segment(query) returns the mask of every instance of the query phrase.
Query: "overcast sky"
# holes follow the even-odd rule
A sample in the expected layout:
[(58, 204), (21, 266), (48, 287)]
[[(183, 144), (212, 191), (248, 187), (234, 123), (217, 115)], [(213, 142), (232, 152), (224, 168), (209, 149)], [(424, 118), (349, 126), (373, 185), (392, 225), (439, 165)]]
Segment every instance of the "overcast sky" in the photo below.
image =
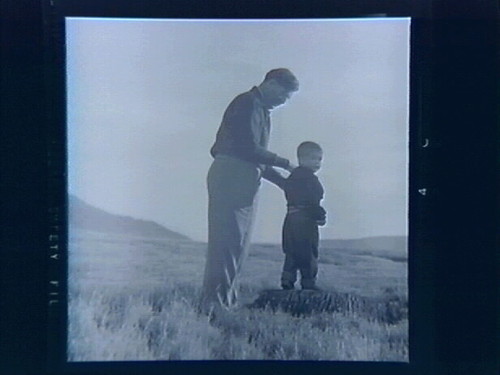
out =
[[(328, 213), (328, 224), (319, 232), (322, 238), (356, 238), (370, 236), (407, 234), (409, 72), (409, 19), (245, 21), (237, 20), (141, 20), (69, 18), (67, 22), (68, 132), (68, 175), (69, 191), (90, 204), (113, 213), (154, 221), (197, 240), (207, 241), (207, 207), (206, 174), (212, 161), (209, 152), (226, 106), (237, 95), (260, 83), (268, 70), (287, 66), (300, 80), (300, 89), (287, 104), (273, 111), (270, 150), (295, 161), (295, 148), (301, 141), (310, 140), (320, 143), (324, 150), (324, 164), (318, 175), (325, 188), (324, 206)], [(279, 242), (286, 204), (283, 193), (273, 185), (263, 181), (253, 242)]]

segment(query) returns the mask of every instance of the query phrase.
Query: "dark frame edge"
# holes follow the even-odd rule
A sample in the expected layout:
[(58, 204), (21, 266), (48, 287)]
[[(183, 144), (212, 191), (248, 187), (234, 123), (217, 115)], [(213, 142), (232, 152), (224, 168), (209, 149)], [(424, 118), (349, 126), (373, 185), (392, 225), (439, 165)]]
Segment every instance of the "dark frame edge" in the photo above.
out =
[[(67, 235), (66, 216), (49, 219), (60, 225), (58, 238), (60, 253), (60, 269), (53, 274), (55, 279), (59, 271), (59, 289), (62, 294), (58, 311), (49, 312), (52, 327), (58, 329), (62, 334), (55, 335), (49, 343), (50, 347), (59, 349), (57, 353), (53, 353), (49, 356), (48, 369), (50, 373), (99, 374), (121, 373), (125, 372), (140, 373), (144, 371), (155, 374), (166, 371), (204, 370), (208, 367), (218, 370), (237, 368), (244, 365), (245, 370), (275, 368), (281, 371), (285, 369), (289, 373), (298, 372), (308, 368), (318, 370), (340, 370), (346, 374), (363, 374), (367, 372), (402, 375), (407, 374), (417, 374), (422, 365), (428, 362), (425, 355), (412, 355), (411, 351), (419, 350), (414, 341), (424, 339), (422, 335), (410, 338), (410, 362), (320, 362), (293, 362), (288, 363), (272, 361), (200, 361), (110, 362), (90, 362), (86, 363), (66, 362), (66, 340), (68, 316), (67, 308), (61, 307), (66, 304), (67, 286)], [(118, 16), (123, 17), (157, 18), (164, 17), (183, 18), (187, 13), (193, 18), (193, 14), (200, 18), (239, 18), (239, 10), (216, 8), (208, 12), (202, 8), (195, 11), (184, 3), (174, 2), (167, 6), (159, 6), (162, 10), (157, 12), (156, 3), (145, 8), (137, 2), (126, 2), (132, 6), (117, 9), (115, 0), (103, 4), (96, 1), (79, 2), (74, 0), (70, 1), (46, 0), (45, 13), (49, 31), (46, 37), (46, 44), (53, 52), (47, 54), (49, 69), (49, 77), (48, 87), (55, 87), (50, 103), (52, 120), (49, 128), (53, 138), (58, 140), (48, 144), (54, 155), (53, 175), (55, 184), (65, 176), (65, 165), (59, 164), (66, 161), (66, 154), (60, 141), (65, 139), (65, 106), (64, 97), (59, 94), (65, 91), (65, 81), (60, 72), (64, 70), (64, 16), (104, 17)], [(429, 24), (425, 22), (428, 12), (423, 3), (411, 6), (409, 1), (385, 1), (369, 7), (369, 11), (364, 12), (359, 9), (366, 9), (366, 1), (343, 1), (340, 10), (333, 7), (329, 10), (320, 7), (322, 2), (313, 2), (313, 9), (301, 14), (301, 17), (291, 17), (291, 13), (278, 9), (281, 17), (272, 11), (265, 13), (265, 17), (245, 13), (243, 18), (335, 18), (383, 16), (391, 17), (412, 17), (413, 12), (418, 14), (419, 19), (412, 20), (412, 30), (415, 26), (419, 32)], [(50, 195), (51, 209), (59, 213), (66, 213), (68, 201), (65, 186), (53, 186)], [(421, 46), (420, 38), (412, 38), (411, 49), (414, 43)], [(419, 154), (416, 149), (410, 152), (410, 159)], [(410, 133), (410, 137), (416, 137), (420, 130)], [(420, 75), (412, 74), (410, 86), (415, 78)], [(410, 121), (420, 124), (421, 117)], [(418, 288), (421, 283), (410, 283)], [(415, 180), (415, 170), (410, 178)], [(420, 63), (418, 69), (426, 69)], [(408, 192), (410, 199), (414, 192)], [(416, 299), (412, 298), (410, 303), (414, 303)], [(225, 1), (217, 1), (218, 5)], [(417, 107), (422, 107), (420, 101)], [(187, 2), (193, 4), (197, 1)], [(410, 92), (415, 91), (410, 87)], [(418, 143), (415, 138), (413, 143)], [(415, 332), (419, 330), (409, 329)]]
[[(426, 48), (427, 42), (435, 47), (435, 17), (449, 17), (428, 0), (421, 2), (411, 2), (412, 29), (416, 29), (422, 36), (411, 41), (412, 62), (410, 82), (410, 92), (419, 98), (415, 100), (411, 98), (410, 121), (417, 124), (410, 127), (410, 159), (414, 161), (410, 168), (410, 215), (416, 217), (414, 224), (410, 224), (410, 252), (415, 254), (418, 248), (426, 247), (423, 257), (420, 253), (416, 258), (412, 256), (409, 265), (411, 274), (416, 275), (409, 278), (410, 288), (410, 314), (420, 316), (410, 321), (410, 365), (398, 367), (395, 373), (403, 374), (397, 371), (406, 371), (413, 374), (428, 373), (442, 367), (439, 357), (436, 353), (435, 320), (430, 318), (431, 326), (427, 325), (420, 317), (429, 315), (434, 317), (438, 308), (435, 301), (440, 295), (432, 285), (438, 276), (434, 267), (439, 260), (436, 256), (440, 243), (435, 238), (440, 235), (436, 231), (437, 218), (427, 222), (423, 219), (438, 205), (438, 197), (429, 195), (427, 201), (422, 203), (421, 194), (413, 189), (420, 186), (434, 188), (436, 183), (435, 169), (427, 170), (427, 164), (435, 157), (432, 153), (440, 153), (439, 149), (431, 149), (431, 154), (422, 153), (422, 145), (426, 138), (439, 136), (431, 125), (437, 120), (432, 97), (436, 94), (433, 79), (437, 68), (430, 62), (439, 51), (434, 48), (430, 50)], [(107, 9), (104, 13), (96, 12), (96, 1), (89, 1), (74, 13), (68, 10), (77, 1), (73, 0), (68, 2), (59, 10), (71, 15), (83, 13), (90, 16), (112, 16), (114, 1), (108, 2)], [(143, 363), (103, 364), (103, 373), (109, 373), (114, 365), (123, 370), (135, 369), (139, 370)], [(165, 364), (170, 368), (182, 371), (191, 367), (201, 370), (205, 369), (206, 363), (171, 363)], [(184, 8), (178, 3), (173, 2), (178, 5), (170, 5), (165, 14), (173, 14), (177, 17), (193, 9), (188, 6)], [(61, 357), (53, 357), (50, 366), (53, 370), (53, 365), (65, 367), (65, 354)], [(208, 12), (213, 18), (215, 14), (228, 16), (232, 10), (216, 10)], [(65, 208), (68, 202), (54, 197), (54, 205)], [(152, 371), (163, 371), (165, 363), (152, 364)], [(124, 12), (136, 12), (141, 7), (137, 4)], [(350, 364), (338, 364), (348, 374)], [(143, 17), (148, 17), (151, 8), (142, 10)], [(259, 368), (259, 364), (246, 363), (245, 366)], [(500, 333), (500, 319), (497, 319), (497, 332)], [(422, 341), (429, 344), (423, 348), (419, 347)], [(87, 367), (86, 371), (97, 364), (90, 364), (81, 368)], [(314, 17), (316, 11), (310, 11), (310, 17)], [(54, 324), (67, 324), (67, 315), (64, 322)], [(64, 234), (59, 240), (66, 241)], [(432, 290), (431, 297), (425, 292)], [(215, 364), (222, 368), (226, 364)], [(63, 345), (54, 342), (50, 345)], [(54, 149), (55, 154), (62, 151)], [(500, 187), (499, 177), (496, 185)], [(65, 268), (62, 275), (67, 276)], [(497, 246), (500, 241), (497, 234)], [(388, 0), (387, 4), (396, 2)], [(345, 11), (346, 18), (350, 12)], [(497, 264), (500, 262), (497, 255)], [(496, 345), (499, 347), (497, 338)]]
[(42, 0), (42, 7), (44, 30), (43, 36), (44, 54), (45, 104), (46, 111), (47, 147), (47, 227), (48, 247), (47, 251), (48, 267), (47, 284), (48, 288), (47, 315), (47, 343), (48, 349), (46, 367), (47, 373), (54, 373), (63, 368), (66, 362), (67, 354), (68, 300), (67, 287), (68, 267), (67, 246), (68, 232), (67, 219), (68, 201), (67, 192), (66, 111), (65, 94), (66, 90), (65, 67), (65, 45), (64, 38), (65, 30), (64, 19), (60, 17), (53, 0)]

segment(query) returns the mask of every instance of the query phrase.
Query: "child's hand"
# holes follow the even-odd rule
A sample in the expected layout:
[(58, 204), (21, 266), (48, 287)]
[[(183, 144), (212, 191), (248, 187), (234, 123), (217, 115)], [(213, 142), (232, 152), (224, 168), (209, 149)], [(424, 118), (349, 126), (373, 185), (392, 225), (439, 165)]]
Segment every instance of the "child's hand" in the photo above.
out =
[(320, 226), (324, 226), (326, 223), (326, 219), (321, 219), (323, 220), (317, 220), (316, 223)]

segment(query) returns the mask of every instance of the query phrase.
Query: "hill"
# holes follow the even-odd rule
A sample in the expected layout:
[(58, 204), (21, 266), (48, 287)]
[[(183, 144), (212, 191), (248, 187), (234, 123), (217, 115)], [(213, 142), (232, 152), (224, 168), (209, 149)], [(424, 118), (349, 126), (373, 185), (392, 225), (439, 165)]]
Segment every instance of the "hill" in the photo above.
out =
[(392, 251), (396, 252), (405, 250), (407, 246), (407, 236), (379, 236), (377, 237), (370, 237), (355, 239), (322, 240), (321, 243), (324, 247), (340, 249), (351, 249), (373, 251), (378, 251), (382, 250), (387, 251)]
[(70, 195), (68, 203), (69, 208), (68, 213), (68, 220), (70, 227), (100, 232), (110, 233), (127, 234), (133, 236), (179, 240), (191, 240), (186, 236), (168, 229), (153, 221), (136, 219), (131, 217), (111, 214), (103, 210), (90, 205), (74, 195)]
[(369, 256), (388, 259), (389, 260), (397, 262), (407, 262), (408, 258), (408, 253), (407, 244), (408, 238), (405, 236), (381, 236), (379, 237), (369, 237), (357, 239), (327, 240), (321, 241), (320, 247), (324, 249), (333, 249), (338, 254), (346, 254), (360, 256)]

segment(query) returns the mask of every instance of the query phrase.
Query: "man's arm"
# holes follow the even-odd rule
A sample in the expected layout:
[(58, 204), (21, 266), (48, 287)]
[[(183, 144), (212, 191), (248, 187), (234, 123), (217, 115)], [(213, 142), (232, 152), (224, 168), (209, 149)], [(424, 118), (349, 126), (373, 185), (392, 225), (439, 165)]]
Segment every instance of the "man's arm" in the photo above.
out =
[(263, 171), (262, 173), (262, 177), (267, 180), (271, 182), (279, 187), (284, 190), (287, 179), (272, 167), (266, 166)]
[(255, 106), (255, 102), (248, 96), (241, 96), (231, 105), (226, 116), (226, 121), (232, 123), (235, 128), (237, 134), (233, 134), (236, 147), (243, 153), (246, 158), (256, 163), (271, 166), (276, 166), (285, 169), (289, 168), (290, 164), (289, 160), (281, 157), (260, 145), (263, 129), (258, 117)]
[(290, 161), (268, 150), (264, 147), (260, 145), (260, 139), (262, 134), (265, 130), (261, 128), (258, 119), (257, 121), (254, 116), (251, 123), (251, 131), (252, 135), (247, 139), (252, 140), (252, 153), (254, 157), (260, 164), (264, 164), (271, 167), (274, 166), (285, 169), (288, 169), (290, 166)]

